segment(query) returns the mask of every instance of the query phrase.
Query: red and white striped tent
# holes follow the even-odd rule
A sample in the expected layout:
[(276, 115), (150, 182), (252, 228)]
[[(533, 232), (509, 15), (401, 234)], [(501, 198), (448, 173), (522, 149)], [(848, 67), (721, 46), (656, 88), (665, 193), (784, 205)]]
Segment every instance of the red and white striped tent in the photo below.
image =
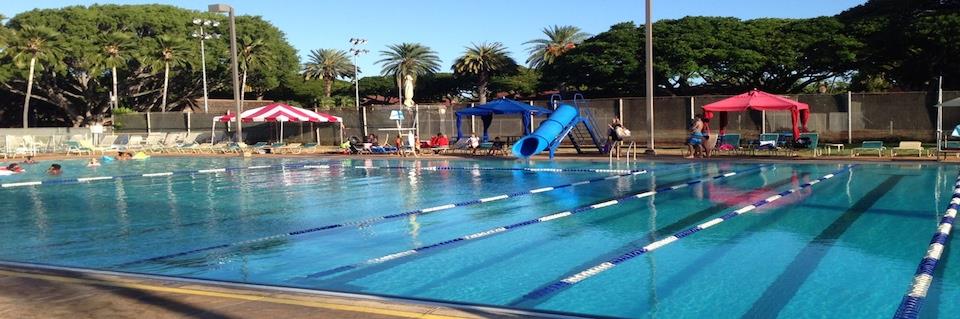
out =
[[(325, 122), (342, 123), (342, 118), (328, 114), (316, 112), (309, 110), (280, 103), (274, 103), (265, 106), (248, 110), (240, 114), (240, 120), (243, 122), (281, 122), (280, 130), (283, 131), (283, 122)], [(236, 122), (236, 114), (229, 113), (225, 115), (214, 117), (214, 131), (217, 122)], [(280, 136), (280, 142), (282, 142), (282, 133)]]

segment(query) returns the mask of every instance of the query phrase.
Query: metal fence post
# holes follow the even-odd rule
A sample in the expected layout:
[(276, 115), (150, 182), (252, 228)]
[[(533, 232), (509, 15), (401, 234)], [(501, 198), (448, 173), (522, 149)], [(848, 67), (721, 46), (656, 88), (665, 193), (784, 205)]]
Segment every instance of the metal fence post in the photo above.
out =
[(617, 113), (617, 117), (622, 121), (623, 121), (623, 99), (621, 98), (618, 99)]
[(191, 131), (191, 113), (185, 113), (186, 115), (186, 128), (188, 135)]
[(852, 94), (849, 90), (847, 93), (848, 120), (847, 122), (848, 136), (848, 144), (852, 144)]
[(147, 134), (152, 133), (151, 130), (151, 119), (150, 112), (146, 112), (146, 122)]

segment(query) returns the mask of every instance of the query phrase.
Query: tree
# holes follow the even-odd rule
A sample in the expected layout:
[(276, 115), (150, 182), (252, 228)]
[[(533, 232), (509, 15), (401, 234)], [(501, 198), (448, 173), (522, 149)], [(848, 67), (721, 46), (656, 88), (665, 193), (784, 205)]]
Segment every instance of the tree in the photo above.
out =
[(161, 96), (160, 111), (165, 112), (167, 108), (167, 96), (170, 73), (171, 66), (178, 67), (184, 67), (190, 64), (188, 57), (189, 51), (185, 45), (184, 40), (166, 35), (161, 35), (154, 39), (157, 49), (153, 56), (146, 57), (144, 62), (155, 74), (163, 69), (164, 78)]
[(638, 95), (642, 93), (643, 64), (639, 57), (643, 57), (642, 46), (642, 35), (636, 25), (631, 22), (626, 22), (613, 25), (610, 29), (587, 40), (566, 54), (561, 56), (552, 64), (544, 66), (542, 80), (546, 86), (563, 90), (583, 91), (594, 96)]
[(127, 51), (134, 46), (133, 35), (125, 32), (111, 32), (105, 34), (100, 37), (99, 41), (102, 51), (99, 63), (102, 66), (111, 69), (114, 108), (119, 107), (119, 102), (120, 98), (118, 93), (117, 68), (121, 66), (125, 66), (131, 54)]
[(504, 92), (516, 98), (531, 97), (535, 97), (539, 91), (539, 87), (541, 75), (537, 69), (523, 67), (519, 67), (517, 74), (512, 74), (496, 75), (491, 77), (490, 88), (491, 92)]
[[(64, 67), (39, 69), (34, 79), (31, 106), (37, 118), (51, 125), (68, 125), (79, 126), (101, 120), (110, 114), (112, 77), (103, 64), (101, 40), (105, 33), (122, 32), (129, 33), (136, 44), (124, 51), (130, 57), (154, 56), (161, 51), (155, 39), (162, 35), (180, 39), (189, 39), (196, 27), (189, 22), (196, 17), (223, 22), (226, 17), (217, 14), (198, 12), (165, 5), (92, 5), (88, 6), (72, 6), (56, 9), (38, 9), (21, 13), (12, 18), (6, 26), (17, 32), (26, 24), (50, 28), (63, 34), (51, 43), (63, 53), (59, 60)], [(248, 36), (260, 38), (273, 57), (269, 65), (248, 71), (247, 84), (258, 97), (278, 88), (288, 78), (303, 81), (299, 74), (299, 62), (295, 51), (278, 28), (258, 17), (237, 16), (237, 33), (239, 37)], [(157, 71), (140, 59), (127, 59), (126, 63), (117, 67), (117, 95), (123, 97), (122, 105), (136, 111), (146, 111), (161, 104), (164, 78), (157, 76)], [(207, 75), (211, 98), (232, 98), (229, 44), (225, 38), (206, 40)], [(197, 99), (202, 93), (202, 83), (199, 68), (178, 68), (171, 65), (167, 87), (167, 111), (197, 106)], [(25, 70), (17, 69), (10, 56), (0, 56), (0, 98), (12, 94), (20, 98), (24, 97), (28, 78)], [(193, 42), (187, 45), (189, 53), (183, 57), (192, 65), (200, 65), (199, 43)], [(0, 111), (7, 115), (14, 107), (19, 114), (20, 105), (11, 105), (7, 99), (0, 99)]]
[(907, 90), (925, 90), (935, 84), (937, 76), (943, 76), (944, 88), (960, 89), (960, 61), (955, 58), (960, 55), (960, 0), (925, 0), (905, 1), (872, 0), (840, 13), (836, 18), (846, 26), (842, 32), (864, 44), (856, 50), (855, 72), (853, 90), (896, 88)]
[(32, 95), (35, 71), (38, 63), (42, 70), (44, 64), (57, 64), (61, 53), (58, 47), (52, 44), (61, 34), (47, 27), (27, 25), (23, 25), (20, 29), (10, 40), (9, 47), (6, 48), (4, 52), (12, 57), (15, 64), (19, 69), (29, 64), (28, 78), (24, 95), (23, 114), (23, 128), (29, 128), (29, 116), (30, 102)]
[(456, 60), (452, 67), (456, 75), (465, 76), (472, 76), (476, 78), (477, 91), (480, 104), (485, 104), (487, 100), (487, 89), (491, 76), (499, 73), (512, 72), (516, 73), (517, 67), (516, 62), (511, 58), (505, 46), (498, 42), (490, 43), (473, 44), (472, 47), (467, 47), (463, 55)]
[(546, 65), (554, 63), (556, 59), (572, 49), (591, 36), (575, 26), (559, 26), (555, 25), (551, 28), (544, 28), (542, 31), (546, 38), (530, 40), (524, 43), (526, 45), (533, 45), (527, 49), (529, 56), (526, 61), (530, 68), (539, 69)]
[(419, 76), (436, 73), (440, 68), (440, 60), (436, 52), (432, 50), (428, 47), (418, 43), (400, 43), (402, 44), (388, 46), (388, 50), (380, 51), (380, 55), (384, 58), (376, 62), (376, 64), (383, 64), (382, 68), (381, 75), (392, 75), (396, 80), (398, 91), (398, 96), (402, 102), (403, 80), (408, 74), (414, 79), (412, 84), (415, 88), (416, 80)]
[(328, 49), (320, 49), (316, 50), (312, 50), (303, 71), (305, 79), (322, 79), (325, 85), (324, 90), (326, 98), (331, 97), (332, 87), (335, 79), (339, 78), (352, 77), (354, 73), (354, 66), (346, 52), (342, 50)]
[(245, 36), (237, 40), (239, 68), (241, 75), (241, 83), (240, 81), (241, 94), (240, 101), (242, 106), (244, 99), (243, 92), (246, 90), (248, 74), (251, 70), (257, 71), (272, 63), (272, 57), (263, 39), (257, 38), (250, 36)]

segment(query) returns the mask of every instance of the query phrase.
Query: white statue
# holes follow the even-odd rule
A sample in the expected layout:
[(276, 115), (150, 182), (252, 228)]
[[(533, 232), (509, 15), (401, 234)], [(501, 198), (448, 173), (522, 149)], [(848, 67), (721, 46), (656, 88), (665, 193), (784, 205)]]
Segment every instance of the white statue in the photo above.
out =
[(404, 91), (404, 98), (403, 105), (409, 107), (413, 107), (415, 104), (413, 100), (414, 90), (414, 83), (412, 75), (406, 74), (403, 81)]

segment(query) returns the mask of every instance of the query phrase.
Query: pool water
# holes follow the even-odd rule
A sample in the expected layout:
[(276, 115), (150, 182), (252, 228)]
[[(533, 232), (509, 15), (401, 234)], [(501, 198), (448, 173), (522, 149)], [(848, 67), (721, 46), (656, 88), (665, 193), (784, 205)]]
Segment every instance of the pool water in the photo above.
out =
[[(872, 318), (893, 316), (952, 193), (958, 166), (933, 164), (863, 164), (748, 213), (686, 237), (539, 299), (523, 298), (526, 294), (627, 252), (843, 168), (836, 163), (644, 162), (632, 164), (580, 161), (530, 162), (479, 160), (236, 159), (154, 158), (144, 161), (114, 162), (88, 169), (82, 161), (63, 161), (62, 176), (44, 176), (48, 162), (28, 166), (25, 174), (0, 177), (0, 183), (73, 180), (84, 177), (127, 176), (121, 179), (0, 188), (0, 260), (404, 297), (627, 318), (771, 318)], [(960, 258), (960, 251), (948, 245), (921, 313), (924, 318), (944, 317), (960, 309), (960, 271), (950, 260)], [(573, 209), (577, 214), (525, 225), (470, 240), (447, 242), (460, 237)], [(291, 235), (296, 231), (363, 220), (466, 201), (467, 205)], [(153, 177), (131, 176), (147, 173), (285, 164), (290, 166)], [(654, 195), (594, 209), (578, 208), (660, 188)], [(521, 192), (589, 180), (593, 182), (530, 194)], [(584, 169), (648, 170), (646, 174), (591, 172)], [(664, 187), (707, 178), (706, 182), (672, 190)], [(565, 171), (508, 170), (527, 167), (570, 169)], [(446, 242), (421, 252), (402, 255), (396, 253)], [(474, 200), (512, 194), (509, 198), (480, 203)], [(430, 167), (483, 168), (436, 170)], [(740, 174), (712, 179), (729, 171)]]

